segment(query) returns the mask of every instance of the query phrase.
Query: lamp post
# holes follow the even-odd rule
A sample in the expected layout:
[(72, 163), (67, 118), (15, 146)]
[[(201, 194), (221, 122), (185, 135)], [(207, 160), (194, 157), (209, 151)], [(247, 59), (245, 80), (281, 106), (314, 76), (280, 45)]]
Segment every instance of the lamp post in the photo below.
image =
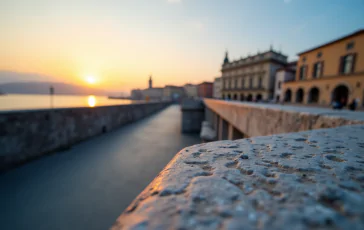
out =
[(53, 102), (54, 88), (53, 86), (50, 86), (49, 90), (50, 92), (50, 105), (53, 110)]

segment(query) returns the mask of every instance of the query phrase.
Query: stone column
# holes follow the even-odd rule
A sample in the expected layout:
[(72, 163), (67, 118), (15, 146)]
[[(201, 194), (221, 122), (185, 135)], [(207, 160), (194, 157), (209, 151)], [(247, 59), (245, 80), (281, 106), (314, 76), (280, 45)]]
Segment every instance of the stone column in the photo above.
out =
[(291, 89), (292, 94), (291, 95), (291, 102), (289, 103), (296, 103), (296, 93), (297, 89)]
[(218, 136), (218, 140), (226, 140), (230, 137), (228, 136), (229, 134), (229, 125), (227, 121), (225, 121), (222, 117), (218, 117), (220, 118), (219, 121)]
[(307, 105), (310, 98), (310, 93), (308, 92), (310, 92), (309, 88), (307, 92), (306, 93), (306, 89), (304, 89), (304, 92), (302, 104)]
[(214, 122), (213, 127), (218, 135), (219, 131), (218, 133), (219, 128), (219, 123), (220, 119), (219, 115), (215, 113), (214, 118)]
[(229, 125), (227, 121), (226, 121), (221, 117), (220, 116), (219, 125), (218, 140), (227, 140), (229, 137)]
[(228, 140), (233, 140), (233, 136), (234, 128), (229, 122), (228, 127)]
[(223, 132), (223, 120), (219, 115), (218, 128), (217, 132), (218, 140), (222, 140)]

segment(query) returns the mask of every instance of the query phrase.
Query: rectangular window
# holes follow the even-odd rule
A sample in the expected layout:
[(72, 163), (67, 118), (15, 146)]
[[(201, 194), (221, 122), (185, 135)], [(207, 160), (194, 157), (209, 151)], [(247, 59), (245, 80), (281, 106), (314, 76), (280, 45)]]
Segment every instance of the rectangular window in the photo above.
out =
[(356, 55), (354, 54), (351, 54), (341, 57), (340, 64), (340, 71), (338, 71), (342, 74), (349, 74), (354, 72), (355, 58)]
[(323, 62), (318, 62), (314, 64), (313, 69), (313, 78), (317, 78), (322, 76), (323, 74)]
[(299, 76), (299, 80), (302, 80), (306, 78), (307, 70), (307, 66), (302, 66), (300, 67)]
[(238, 81), (239, 80), (235, 79), (234, 88), (237, 88), (238, 86)]
[(249, 88), (252, 88), (253, 86), (253, 79), (254, 78), (250, 77), (249, 82)]
[(244, 88), (245, 86), (245, 78), (242, 78), (241, 84), (241, 88)]
[(354, 42), (352, 41), (353, 42), (349, 42), (347, 45), (347, 50), (353, 49), (354, 47)]
[(232, 83), (230, 78), (229, 81), (229, 89), (231, 89), (231, 83)]
[(352, 55), (348, 55), (347, 57), (346, 55), (344, 66), (344, 73), (347, 74), (352, 72), (353, 58), (353, 56)]
[(279, 81), (278, 84), (278, 89), (281, 89), (281, 81)]

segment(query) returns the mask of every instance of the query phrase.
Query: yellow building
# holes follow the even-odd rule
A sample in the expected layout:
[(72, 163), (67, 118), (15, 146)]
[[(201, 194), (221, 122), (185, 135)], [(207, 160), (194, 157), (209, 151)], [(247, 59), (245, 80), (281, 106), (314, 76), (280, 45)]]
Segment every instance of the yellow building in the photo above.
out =
[(282, 92), (285, 102), (302, 103), (307, 104), (312, 103), (324, 105), (328, 105), (334, 101), (339, 101), (345, 104), (349, 103), (354, 99), (360, 99), (360, 105), (364, 100), (364, 30), (361, 30), (327, 43), (300, 53), (297, 65), (297, 70), (295, 80), (284, 83)]

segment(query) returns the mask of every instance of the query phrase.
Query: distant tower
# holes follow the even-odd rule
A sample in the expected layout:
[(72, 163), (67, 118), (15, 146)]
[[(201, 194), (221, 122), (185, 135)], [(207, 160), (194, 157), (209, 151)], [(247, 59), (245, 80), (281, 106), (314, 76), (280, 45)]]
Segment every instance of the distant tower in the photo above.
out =
[(228, 52), (229, 51), (226, 51), (224, 61), (223, 65), (224, 63), (224, 65), (229, 63)]
[(152, 88), (152, 82), (153, 84), (152, 79), (152, 75), (150, 75), (149, 82), (149, 88)]

